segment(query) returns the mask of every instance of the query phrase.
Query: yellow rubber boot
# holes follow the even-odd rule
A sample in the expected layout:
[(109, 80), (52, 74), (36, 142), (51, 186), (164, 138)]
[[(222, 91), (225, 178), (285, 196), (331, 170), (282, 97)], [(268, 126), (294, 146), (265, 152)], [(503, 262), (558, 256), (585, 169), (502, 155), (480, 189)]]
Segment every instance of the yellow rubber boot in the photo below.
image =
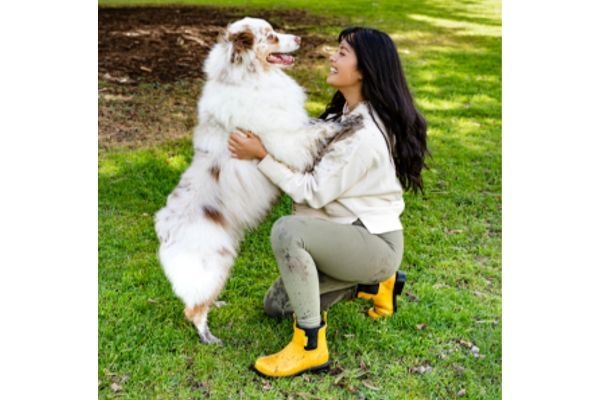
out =
[(321, 326), (316, 328), (301, 328), (294, 320), (294, 332), (292, 340), (284, 349), (277, 353), (270, 355), (258, 358), (255, 363), (254, 367), (256, 371), (263, 375), (271, 377), (283, 377), (292, 376), (309, 371), (313, 372), (324, 371), (329, 368), (329, 356), (326, 338), (326, 322), (321, 322)]
[(357, 297), (373, 301), (373, 307), (368, 310), (368, 314), (371, 318), (376, 319), (383, 317), (388, 317), (393, 315), (397, 308), (396, 296), (401, 294), (406, 280), (406, 276), (404, 272), (398, 271), (396, 273), (386, 280), (374, 285), (358, 285), (357, 290)]

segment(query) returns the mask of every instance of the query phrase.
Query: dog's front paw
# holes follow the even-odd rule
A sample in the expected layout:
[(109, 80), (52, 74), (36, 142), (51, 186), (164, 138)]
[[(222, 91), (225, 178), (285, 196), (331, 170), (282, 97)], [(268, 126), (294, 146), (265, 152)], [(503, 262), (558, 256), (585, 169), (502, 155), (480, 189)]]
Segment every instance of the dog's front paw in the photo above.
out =
[(362, 127), (363, 125), (363, 118), (362, 114), (355, 114), (349, 116), (343, 120), (340, 124), (344, 129), (358, 129)]
[(352, 135), (363, 127), (363, 116), (359, 114), (357, 115), (352, 115), (348, 117), (339, 123), (339, 131), (336, 136), (334, 140), (339, 141), (347, 138)]

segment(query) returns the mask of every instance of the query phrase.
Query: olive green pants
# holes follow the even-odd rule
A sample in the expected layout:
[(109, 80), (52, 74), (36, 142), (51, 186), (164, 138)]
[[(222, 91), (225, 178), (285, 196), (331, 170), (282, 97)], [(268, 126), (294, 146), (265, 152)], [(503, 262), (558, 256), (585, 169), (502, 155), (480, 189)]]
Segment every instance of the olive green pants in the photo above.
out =
[(335, 223), (316, 218), (296, 216), (285, 216), (276, 221), (271, 230), (271, 244), (280, 272), (280, 276), (266, 293), (264, 301), (265, 312), (271, 316), (281, 316), (295, 313), (298, 325), (307, 328), (318, 327), (321, 321), (320, 311), (342, 300), (355, 297), (357, 284), (372, 284), (383, 281), (393, 275), (399, 268), (403, 253), (403, 232), (400, 230), (376, 235), (369, 233), (359, 220), (351, 225)]

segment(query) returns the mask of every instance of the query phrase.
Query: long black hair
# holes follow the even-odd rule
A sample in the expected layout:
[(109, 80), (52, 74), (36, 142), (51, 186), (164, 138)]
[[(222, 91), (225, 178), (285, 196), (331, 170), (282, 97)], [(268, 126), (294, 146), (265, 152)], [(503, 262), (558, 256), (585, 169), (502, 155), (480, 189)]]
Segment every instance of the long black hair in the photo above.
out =
[[(393, 41), (386, 33), (370, 28), (350, 27), (339, 33), (338, 42), (345, 40), (353, 49), (357, 58), (357, 68), (362, 75), (362, 98), (371, 105), (370, 114), (374, 108), (384, 126), (382, 133), (384, 134), (394, 161), (397, 176), (404, 189), (423, 192), (422, 169), (427, 167), (424, 159), (429, 153), (426, 140), (427, 132), (427, 123), (415, 106), (405, 78), (400, 59)], [(338, 118), (342, 115), (345, 99), (341, 92), (337, 90), (320, 119)]]

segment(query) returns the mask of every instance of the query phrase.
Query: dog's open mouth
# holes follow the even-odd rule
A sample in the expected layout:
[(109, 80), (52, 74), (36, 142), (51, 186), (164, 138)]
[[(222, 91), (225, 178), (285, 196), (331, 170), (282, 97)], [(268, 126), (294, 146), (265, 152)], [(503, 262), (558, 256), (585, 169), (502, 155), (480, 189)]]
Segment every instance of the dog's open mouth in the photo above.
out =
[(268, 63), (275, 64), (280, 64), (286, 66), (288, 66), (293, 65), (295, 60), (294, 57), (288, 54), (284, 53), (270, 53), (267, 57), (266, 59)]

